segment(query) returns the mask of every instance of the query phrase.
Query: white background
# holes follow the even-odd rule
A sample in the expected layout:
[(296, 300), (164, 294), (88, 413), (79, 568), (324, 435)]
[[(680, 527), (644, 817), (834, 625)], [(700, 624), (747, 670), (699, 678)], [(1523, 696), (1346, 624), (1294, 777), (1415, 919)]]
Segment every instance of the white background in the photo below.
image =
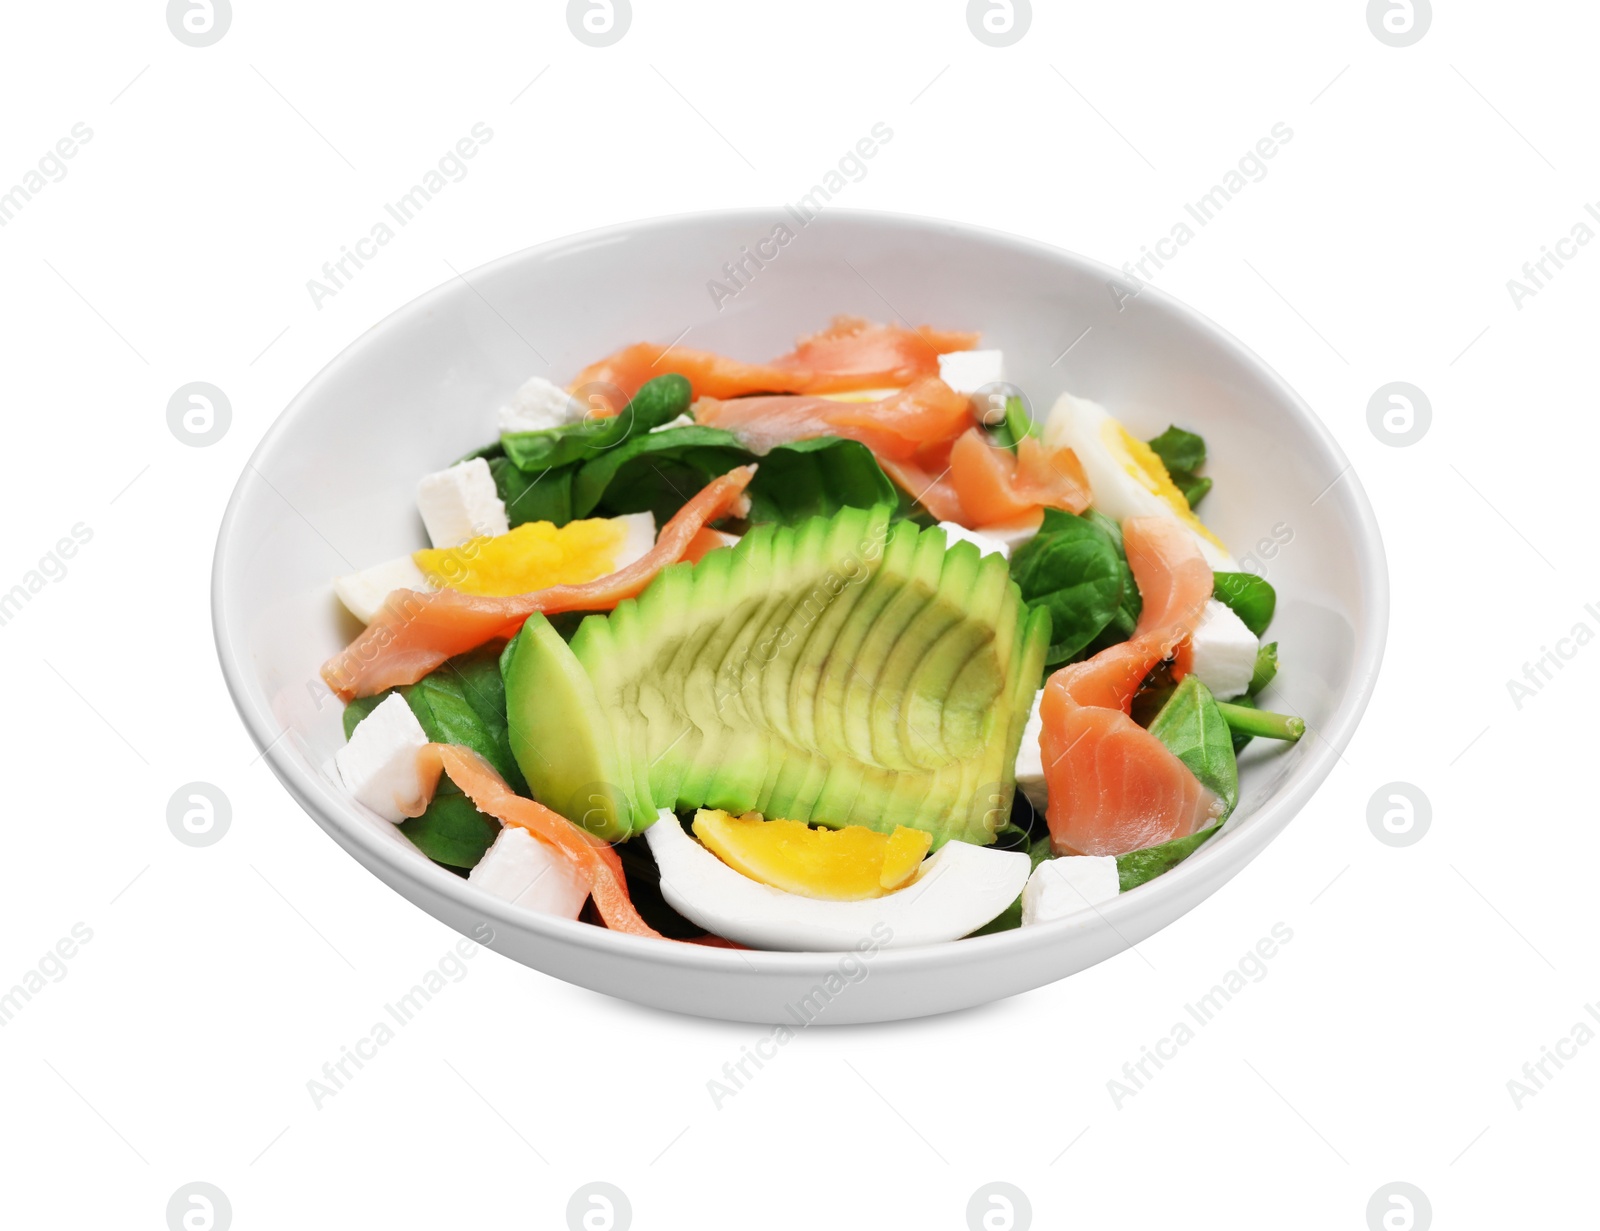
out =
[[(0, 1034), (9, 1226), (160, 1227), (177, 1188), (202, 1179), (228, 1194), (236, 1227), (563, 1227), (569, 1195), (598, 1178), (629, 1194), (636, 1228), (960, 1227), (978, 1186), (1002, 1178), (1030, 1195), (1036, 1226), (1362, 1227), (1379, 1186), (1402, 1179), (1426, 1192), (1438, 1227), (1560, 1226), (1589, 1189), (1600, 1047), (1586, 1047), (1519, 1109), (1505, 1083), (1568, 1034), (1600, 990), (1594, 969), (1593, 688), (1600, 651), (1586, 648), (1519, 710), (1505, 684), (1600, 601), (1591, 543), (1596, 439), (1592, 344), (1600, 247), (1585, 250), (1519, 309), (1505, 285), (1600, 199), (1593, 129), (1593, 5), (1450, 3), (1413, 47), (1387, 47), (1370, 32), (1361, 1), (1037, 5), (1027, 36), (1006, 50), (979, 43), (956, 0), (817, 0), (802, 6), (636, 0), (631, 30), (606, 50), (580, 44), (555, 0), (440, 5), (238, 0), (227, 36), (207, 49), (180, 44), (156, 1), (8, 7), (0, 48), (0, 192), (81, 121), (94, 138), (0, 233), (0, 330), (9, 389), (0, 590), (9, 588), (80, 521), (94, 538), (0, 633), (13, 753), (0, 898), (0, 988), (17, 980), (80, 921), (94, 936)], [(1139, 948), (1054, 987), (940, 1020), (806, 1032), (719, 1111), (706, 1085), (764, 1031), (652, 1013), (562, 984), (487, 952), (339, 1094), (316, 1109), (305, 1085), (457, 940), (342, 855), (276, 785), (236, 719), (213, 655), (207, 600), (211, 547), (224, 502), (254, 444), (301, 385), (363, 330), (456, 271), (572, 231), (671, 211), (794, 200), (879, 120), (896, 135), (839, 203), (949, 217), (1013, 231), (1121, 265), (1162, 234), (1278, 121), (1294, 140), (1156, 280), (1246, 341), (1308, 399), (1350, 455), (1385, 531), (1395, 598), (1388, 656), (1373, 707), (1337, 770), (1284, 836), (1211, 901)], [(480, 120), (494, 139), (427, 211), (319, 311), (304, 285)], [(1247, 990), (1120, 1110), (1106, 1086), (1279, 921), (1294, 937)], [(194, 850), (168, 832), (167, 799), (190, 780), (213, 782), (232, 800), (232, 827), (217, 845)], [(187, 448), (166, 427), (168, 396), (197, 379), (226, 390), (234, 421), (217, 445)], [(1367, 398), (1395, 379), (1427, 391), (1434, 422), (1419, 444), (1394, 449), (1367, 428)], [(1397, 850), (1368, 830), (1368, 799), (1394, 779), (1424, 791), (1434, 819), (1419, 843)]]

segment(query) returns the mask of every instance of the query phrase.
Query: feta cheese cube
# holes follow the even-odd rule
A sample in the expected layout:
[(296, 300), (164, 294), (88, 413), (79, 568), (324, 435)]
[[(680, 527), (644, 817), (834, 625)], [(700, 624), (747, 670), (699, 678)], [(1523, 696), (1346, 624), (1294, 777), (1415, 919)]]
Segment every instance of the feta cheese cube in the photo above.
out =
[(1010, 554), (1010, 546), (1002, 539), (995, 537), (984, 531), (975, 531), (964, 527), (955, 522), (943, 521), (937, 524), (945, 531), (948, 544), (953, 545), (958, 542), (969, 542), (978, 547), (981, 555), (996, 553), (1008, 559)]
[(506, 508), (499, 497), (488, 463), (483, 458), (475, 458), (423, 477), (418, 487), (418, 507), (433, 546), (442, 549), (456, 547), (475, 537), (504, 535), (510, 530)]
[(955, 391), (971, 394), (984, 385), (1004, 380), (1003, 354), (1000, 350), (965, 350), (939, 355), (940, 378)]
[(585, 408), (564, 389), (543, 377), (535, 376), (522, 385), (499, 411), (500, 431), (504, 433), (546, 430), (564, 426), (581, 421), (585, 415)]
[(1245, 693), (1251, 680), (1260, 643), (1239, 618), (1226, 604), (1212, 598), (1209, 602), (1192, 636), (1192, 670), (1219, 700), (1232, 699)]
[(1022, 892), (1022, 925), (1027, 926), (1063, 918), (1115, 898), (1120, 891), (1117, 861), (1113, 856), (1067, 856), (1044, 861), (1034, 870)]
[(1016, 784), (1037, 811), (1042, 813), (1046, 809), (1048, 794), (1041, 749), (1042, 721), (1040, 711), (1043, 693), (1042, 689), (1035, 695), (1023, 733), (1015, 765)]
[(418, 752), (430, 741), (404, 698), (397, 693), (384, 700), (356, 726), (349, 741), (335, 756), (335, 766), (346, 788), (357, 800), (393, 823), (421, 814), (426, 808), (433, 783), (425, 783), (418, 764)]
[(517, 825), (506, 825), (487, 852), (469, 874), (468, 881), (488, 894), (523, 908), (564, 918), (577, 919), (589, 895), (589, 887), (570, 859)]
[(407, 555), (366, 569), (359, 572), (335, 578), (333, 584), (336, 596), (351, 613), (364, 623), (370, 623), (390, 593), (400, 589), (427, 591), (433, 588), (411, 557)]

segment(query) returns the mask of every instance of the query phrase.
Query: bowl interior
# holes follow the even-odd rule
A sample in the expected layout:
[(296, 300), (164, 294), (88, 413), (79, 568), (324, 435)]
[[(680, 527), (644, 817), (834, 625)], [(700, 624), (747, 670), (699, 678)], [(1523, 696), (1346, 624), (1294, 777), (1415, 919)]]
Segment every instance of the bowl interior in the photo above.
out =
[[(1177, 422), (1206, 436), (1215, 486), (1204, 507), (1206, 519), (1246, 567), (1271, 579), (1281, 599), (1271, 636), (1282, 644), (1284, 668), (1266, 703), (1301, 714), (1319, 734), (1292, 748), (1255, 746), (1242, 758), (1242, 802), (1226, 832), (1178, 869), (1129, 896), (1157, 895), (1248, 846), (1251, 826), (1291, 796), (1302, 802), (1354, 728), (1378, 667), (1387, 613), (1382, 549), (1364, 496), (1337, 446), (1293, 393), (1260, 361), (1202, 318), (1150, 288), (1129, 298), (1108, 269), (1051, 248), (971, 228), (894, 216), (832, 211), (808, 221), (776, 210), (702, 215), (630, 225), (522, 252), (441, 286), (368, 332), (320, 373), (271, 429), (240, 481), (220, 536), (213, 592), (219, 652), (242, 713), (278, 773), (343, 845), (450, 896), (477, 892), (426, 861), (395, 829), (345, 798), (328, 773), (341, 739), (340, 706), (317, 677), (318, 666), (359, 631), (331, 594), (330, 578), (427, 545), (413, 497), (418, 477), (495, 438), (497, 405), (532, 374), (567, 383), (580, 368), (625, 343), (647, 339), (760, 360), (779, 354), (838, 313), (983, 332), (983, 344), (1004, 350), (1008, 377), (1027, 393), (1040, 417), (1063, 389), (1101, 401), (1141, 437)], [(727, 956), (704, 950), (683, 960), (716, 961)]]

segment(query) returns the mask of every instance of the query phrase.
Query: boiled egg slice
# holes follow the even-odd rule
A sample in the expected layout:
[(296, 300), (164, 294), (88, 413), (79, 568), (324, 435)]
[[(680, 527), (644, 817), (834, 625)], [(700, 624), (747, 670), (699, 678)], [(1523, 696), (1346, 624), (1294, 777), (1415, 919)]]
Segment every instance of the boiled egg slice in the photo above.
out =
[(653, 514), (647, 512), (616, 517), (578, 520), (559, 527), (548, 521), (527, 522), (499, 536), (473, 538), (457, 547), (414, 552), (413, 561), (432, 586), (480, 596), (516, 596), (558, 585), (578, 585), (613, 573), (643, 556), (654, 545), (656, 532)]
[(916, 874), (931, 845), (931, 834), (900, 825), (890, 835), (862, 826), (847, 826), (837, 829), (815, 828), (794, 820), (764, 820), (758, 812), (735, 817), (722, 810), (699, 809), (692, 826), (695, 836), (726, 864), (750, 878), (790, 893), (825, 900), (850, 901), (882, 896), (905, 886)]
[(1162, 516), (1180, 521), (1193, 533), (1208, 564), (1218, 571), (1237, 571), (1238, 565), (1223, 542), (1199, 520), (1171, 479), (1159, 456), (1144, 442), (1132, 434), (1100, 404), (1065, 393), (1054, 404), (1044, 428), (1044, 442), (1050, 449), (1071, 448), (1082, 464), (1092, 490), (1094, 508), (1119, 522), (1131, 517)]
[[(645, 835), (660, 872), (663, 897), (676, 911), (715, 935), (755, 948), (792, 951), (845, 951), (870, 938), (881, 947), (903, 947), (960, 939), (992, 920), (1016, 900), (1032, 871), (1027, 854), (951, 841), (915, 866), (914, 874), (897, 889), (854, 900), (828, 899), (790, 891), (760, 881), (731, 866), (687, 833), (670, 810), (662, 810)], [(876, 866), (880, 877), (890, 873), (891, 834)], [(804, 859), (791, 860), (791, 869), (804, 866)], [(802, 876), (813, 888), (816, 880)]]

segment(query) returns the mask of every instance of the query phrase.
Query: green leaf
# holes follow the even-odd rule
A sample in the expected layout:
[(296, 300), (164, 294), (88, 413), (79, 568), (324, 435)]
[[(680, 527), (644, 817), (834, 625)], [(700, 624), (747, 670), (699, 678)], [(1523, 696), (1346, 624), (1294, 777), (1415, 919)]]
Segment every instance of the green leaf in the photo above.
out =
[(1221, 826), (1220, 821), (1192, 835), (1121, 855), (1117, 857), (1119, 891), (1124, 893), (1164, 873), (1185, 859), (1203, 844), (1218, 833)]
[(1183, 494), (1192, 511), (1211, 489), (1213, 482), (1211, 478), (1195, 476), (1190, 472), (1182, 471), (1171, 474), (1175, 485)]
[[(496, 652), (476, 651), (450, 660), (415, 684), (353, 701), (344, 710), (343, 721), (347, 739), (370, 712), (396, 691), (404, 697), (430, 742), (466, 745), (484, 757), (518, 794), (527, 794), (527, 784), (511, 753), (507, 726), (505, 693)], [(502, 827), (498, 821), (483, 814), (444, 776), (424, 813), (401, 823), (399, 828), (427, 857), (452, 868), (469, 869), (476, 864)]]
[(1230, 607), (1255, 637), (1262, 636), (1273, 618), (1276, 602), (1275, 590), (1264, 578), (1248, 572), (1216, 572), (1214, 576), (1214, 598)]
[(641, 437), (689, 410), (692, 390), (687, 379), (677, 374), (666, 374), (650, 381), (640, 388), (621, 412), (609, 418), (591, 419), (543, 431), (504, 433), (500, 441), (506, 457), (524, 471), (537, 472), (586, 461), (629, 440)]
[(416, 683), (349, 703), (342, 716), (347, 740), (360, 722), (375, 708), (396, 691), (404, 697), (430, 742), (461, 744), (474, 750), (493, 766), (517, 793), (527, 794), (527, 785), (510, 751), (504, 686), (496, 652), (480, 650), (453, 658)]
[(436, 794), (423, 815), (402, 821), (397, 828), (429, 858), (448, 867), (470, 869), (476, 865), (503, 828), (498, 820), (481, 812), (447, 777), (442, 777)]
[(1172, 425), (1165, 432), (1148, 442), (1153, 451), (1160, 457), (1175, 485), (1183, 493), (1192, 511), (1212, 487), (1212, 479), (1195, 474), (1206, 463), (1206, 448), (1203, 437)]
[(577, 517), (651, 511), (662, 524), (709, 482), (737, 466), (758, 462), (757, 473), (749, 488), (751, 523), (790, 523), (815, 515), (831, 515), (843, 508), (894, 504), (899, 494), (866, 445), (834, 436), (784, 443), (760, 458), (742, 448), (732, 433), (699, 425), (674, 428), (631, 439), (580, 467), (573, 485), (573, 513)]
[[(573, 514), (578, 517), (589, 517), (603, 500), (624, 512), (654, 511), (659, 501), (630, 498), (629, 489), (648, 481), (652, 471), (661, 475), (690, 473), (714, 477), (748, 460), (749, 455), (739, 447), (737, 439), (725, 430), (695, 425), (636, 435), (587, 460), (577, 471), (572, 486)], [(681, 493), (678, 508), (711, 479), (705, 478)], [(660, 467), (669, 462), (665, 472)]]
[(510, 526), (515, 527), (532, 521), (548, 521), (559, 527), (572, 520), (572, 485), (577, 469), (576, 465), (533, 473), (523, 471), (507, 458), (499, 457), (488, 462), (499, 496), (506, 507)]
[(751, 501), (750, 522), (791, 524), (811, 516), (832, 516), (847, 507), (862, 508), (896, 504), (898, 492), (869, 449), (859, 442), (835, 437), (822, 437), (778, 446), (760, 459), (757, 473), (748, 490)]
[(1161, 459), (1169, 473), (1180, 470), (1195, 471), (1206, 463), (1206, 447), (1203, 438), (1197, 434), (1171, 425), (1163, 433), (1148, 442), (1151, 448)]
[(510, 750), (504, 685), (495, 652), (476, 651), (448, 661), (417, 683), (400, 689), (431, 742), (462, 744), (482, 755), (518, 794), (527, 794), (527, 785)]
[(1194, 675), (1188, 675), (1177, 687), (1150, 725), (1149, 730), (1194, 773), (1196, 778), (1223, 801), (1225, 809), (1222, 815), (1226, 817), (1237, 804), (1239, 791), (1237, 767), (1230, 730), (1209, 689)]
[(1088, 519), (1046, 508), (1040, 531), (1017, 550), (1009, 568), (1024, 601), (1031, 607), (1044, 607), (1052, 620), (1052, 642), (1047, 655), (1047, 666), (1068, 661), (1098, 636), (1118, 614), (1124, 587), (1123, 568), (1115, 546), (1104, 530)]

